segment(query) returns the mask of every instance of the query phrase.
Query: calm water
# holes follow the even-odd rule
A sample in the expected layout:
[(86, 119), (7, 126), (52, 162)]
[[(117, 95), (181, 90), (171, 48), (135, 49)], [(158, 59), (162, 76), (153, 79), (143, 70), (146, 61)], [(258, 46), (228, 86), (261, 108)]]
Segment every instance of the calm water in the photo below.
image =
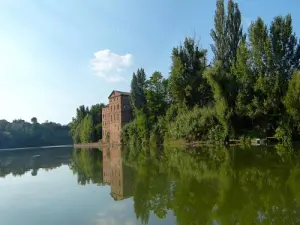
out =
[(188, 154), (179, 149), (168, 149), (164, 160), (146, 160), (141, 156), (125, 155), (123, 162), (120, 148), (97, 150), (75, 150), (68, 148), (18, 151), (14, 152), (0, 152), (0, 219), (2, 225), (52, 225), (57, 224), (70, 225), (165, 224), (169, 225), (176, 224), (186, 225), (191, 224), (229, 225), (236, 224), (300, 224), (300, 157), (290, 149), (280, 148), (256, 148), (249, 149), (202, 149), (198, 151), (190, 150)]

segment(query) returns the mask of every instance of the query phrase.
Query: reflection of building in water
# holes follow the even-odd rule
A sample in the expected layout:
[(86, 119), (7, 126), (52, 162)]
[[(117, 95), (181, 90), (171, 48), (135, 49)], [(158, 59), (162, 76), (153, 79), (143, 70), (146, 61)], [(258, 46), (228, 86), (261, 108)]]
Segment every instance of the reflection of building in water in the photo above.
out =
[(132, 170), (126, 166), (122, 163), (121, 146), (114, 146), (113, 148), (107, 147), (103, 147), (103, 175), (104, 183), (109, 184), (111, 188), (111, 195), (116, 201), (125, 199), (132, 196), (132, 186), (133, 182), (132, 177)]

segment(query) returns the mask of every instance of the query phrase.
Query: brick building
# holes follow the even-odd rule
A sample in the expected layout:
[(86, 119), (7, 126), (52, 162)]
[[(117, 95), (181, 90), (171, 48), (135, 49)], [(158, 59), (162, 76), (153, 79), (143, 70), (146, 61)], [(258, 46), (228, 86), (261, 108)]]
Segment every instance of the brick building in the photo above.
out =
[(132, 115), (132, 111), (130, 103), (130, 93), (115, 90), (108, 96), (109, 103), (102, 111), (102, 139), (104, 142), (108, 142), (112, 144), (120, 144), (120, 136), (122, 127), (127, 123), (131, 121)]

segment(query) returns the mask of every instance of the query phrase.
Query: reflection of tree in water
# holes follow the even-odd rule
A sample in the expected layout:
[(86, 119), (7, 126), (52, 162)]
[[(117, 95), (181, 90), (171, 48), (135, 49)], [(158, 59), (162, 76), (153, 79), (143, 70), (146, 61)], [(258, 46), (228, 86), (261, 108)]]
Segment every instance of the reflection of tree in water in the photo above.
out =
[(71, 170), (72, 170), (74, 174), (77, 174), (77, 180), (79, 184), (84, 185), (92, 183), (100, 185), (103, 185), (103, 175), (102, 156), (102, 152), (98, 149), (74, 149), (74, 150), (72, 154), (71, 161), (69, 166)]
[(32, 176), (38, 175), (38, 169), (44, 169), (47, 171), (61, 166), (69, 163), (70, 156), (73, 148), (51, 148), (49, 149), (36, 149), (26, 150), (10, 151), (0, 152), (0, 177), (4, 177), (10, 174), (14, 176), (23, 176), (26, 172), (31, 171)]
[(300, 224), (300, 168), (299, 157), (290, 151), (280, 151), (280, 155), (274, 148), (263, 148), (242, 149), (233, 148), (190, 150), (188, 155), (181, 149), (165, 149), (166, 157), (161, 162), (150, 160), (146, 163), (126, 162), (135, 166), (137, 170), (134, 187), (134, 207), (136, 215), (144, 224), (148, 223), (150, 212), (154, 213), (157, 217), (162, 218), (166, 216), (168, 209), (172, 209), (176, 217), (178, 224), (257, 224)]

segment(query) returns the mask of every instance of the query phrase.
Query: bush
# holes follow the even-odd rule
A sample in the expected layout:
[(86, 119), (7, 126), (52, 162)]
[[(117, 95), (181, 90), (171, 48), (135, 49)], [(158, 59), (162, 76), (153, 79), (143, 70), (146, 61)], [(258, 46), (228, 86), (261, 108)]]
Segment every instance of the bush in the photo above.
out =
[(200, 108), (196, 106), (191, 110), (183, 109), (179, 111), (177, 116), (175, 120), (167, 125), (167, 134), (168, 138), (175, 140), (180, 139), (184, 139), (188, 141), (204, 140), (208, 140), (210, 137), (208, 132), (217, 125), (217, 121), (214, 115), (215, 115), (214, 108), (208, 107), (204, 108)]

